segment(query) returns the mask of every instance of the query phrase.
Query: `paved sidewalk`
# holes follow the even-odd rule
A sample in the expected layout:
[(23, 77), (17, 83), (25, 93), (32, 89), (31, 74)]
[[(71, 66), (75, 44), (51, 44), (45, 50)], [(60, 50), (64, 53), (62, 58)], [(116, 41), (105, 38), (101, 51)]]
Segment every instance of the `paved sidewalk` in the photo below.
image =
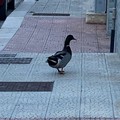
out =
[(96, 53), (100, 52), (102, 53), (109, 52), (110, 50), (110, 41), (108, 37), (106, 36), (106, 32), (105, 25), (90, 25), (85, 23), (85, 19), (83, 17), (82, 19), (78, 17), (32, 17), (25, 17), (21, 26), (17, 32), (14, 36), (5, 47), (3, 50), (4, 51), (19, 52), (32, 52), (43, 53), (54, 52), (58, 50), (62, 49), (62, 48), (65, 38), (68, 34), (72, 34), (77, 40), (76, 42), (72, 42), (71, 45), (73, 52), (92, 52)]
[[(18, 53), (15, 58), (24, 57), (29, 57), (34, 58), (30, 64), (0, 64), (0, 77), (1, 75), (0, 81), (3, 82), (54, 82), (53, 89), (51, 92), (29, 91), (17, 92), (17, 89), (11, 92), (9, 90), (5, 92), (0, 92), (0, 107), (0, 118), (15, 119), (19, 118), (20, 120), (27, 119), (49, 119), (53, 120), (58, 118), (61, 119), (72, 119), (70, 120), (84, 118), (84, 120), (88, 119), (99, 120), (108, 120), (116, 118), (120, 118), (120, 106), (119, 108), (120, 92), (119, 82), (120, 80), (120, 55), (116, 54), (104, 53), (75, 53), (72, 59), (68, 65), (65, 69), (65, 74), (63, 75), (58, 74), (56, 70), (49, 67), (45, 62), (47, 56), (52, 55), (49, 53), (44, 54), (40, 53), (38, 54), (36, 53)], [(1, 90), (1, 84), (0, 87)]]
[[(103, 52), (109, 52), (110, 41), (108, 37), (106, 36), (106, 32), (105, 25), (96, 25), (86, 24), (85, 21), (85, 12), (89, 10), (94, 10), (93, 5), (94, 7), (94, 2), (89, 0), (85, 1), (81, 0), (81, 1), (78, 0), (74, 1), (70, 0), (69, 2), (60, 0), (44, 0), (46, 1), (40, 0), (36, 2), (33, 0), (29, 1), (25, 0), (7, 19), (1, 29), (0, 32), (1, 33), (0, 38), (1, 43), (0, 50), (4, 51), (19, 52), (45, 52), (43, 53), (49, 52), (47, 51), (53, 52), (59, 49), (61, 49), (61, 45), (62, 45), (65, 38), (68, 34), (73, 34), (74, 36), (77, 40), (77, 42), (72, 45), (73, 51), (76, 52), (96, 52), (94, 53)], [(71, 15), (69, 16), (57, 17), (47, 16), (49, 17), (38, 16), (36, 17), (32, 16), (31, 11), (34, 13), (57, 13), (68, 13)], [(68, 9), (63, 9), (63, 8), (67, 8)], [(65, 7), (60, 7), (63, 6)], [(50, 47), (53, 46), (55, 47)]]
[(9, 15), (2, 26), (0, 30), (0, 51), (2, 50), (15, 34), (21, 25), (22, 22), (25, 16), (31, 7), (34, 5), (35, 1), (33, 0), (24, 0), (24, 2), (23, 2)]
[[(0, 62), (8, 61), (6, 64), (0, 64), (0, 120), (13, 120), (17, 119), (22, 120), (45, 120), (49, 119), (54, 120), (60, 119), (67, 120), (120, 120), (120, 91), (119, 87), (120, 79), (120, 55), (116, 53), (113, 54), (109, 53), (109, 39), (106, 35), (105, 25), (93, 25), (85, 23), (85, 10), (94, 10), (93, 6), (94, 2), (87, 0), (40, 0), (36, 2), (33, 0), (24, 0), (24, 2), (9, 16), (0, 30)], [(69, 34), (73, 34), (77, 40), (76, 42), (71, 42), (71, 46), (73, 53), (72, 59), (65, 69), (65, 74), (63, 75), (58, 74), (56, 70), (49, 67), (46, 62), (47, 57), (62, 48), (64, 39)], [(31, 11), (39, 13), (43, 12), (56, 13), (69, 13), (71, 16), (32, 16)], [(46, 88), (50, 86), (45, 84), (53, 83), (53, 89), (50, 91), (40, 91), (40, 89), (34, 89), (42, 83), (41, 88)], [(25, 64), (23, 60), (21, 64), (21, 59), (25, 59), (27, 58), (32, 59), (32, 61), (29, 61)], [(1, 91), (5, 89), (6, 87), (6, 91)], [(7, 53), (4, 56), (3, 53)], [(26, 86), (27, 90), (24, 90)], [(18, 91), (22, 89), (24, 91)], [(64, 9), (61, 8), (62, 5)]]
[(44, 0), (39, 0), (39, 1), (35, 3), (31, 9), (30, 8), (29, 12), (42, 13), (69, 13), (71, 17), (72, 16), (85, 17), (86, 11), (94, 11), (94, 7), (95, 1), (93, 0), (88, 1), (90, 0), (46, 0), (42, 1)]

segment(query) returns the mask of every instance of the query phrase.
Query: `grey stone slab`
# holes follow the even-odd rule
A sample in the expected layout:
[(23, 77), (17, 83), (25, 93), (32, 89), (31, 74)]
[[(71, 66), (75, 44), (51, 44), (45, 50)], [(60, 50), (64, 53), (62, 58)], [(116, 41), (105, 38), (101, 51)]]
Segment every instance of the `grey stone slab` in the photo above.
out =
[[(80, 96), (79, 81), (74, 79), (74, 81), (70, 80), (66, 80), (65, 82), (61, 80), (58, 80), (55, 85), (53, 93), (50, 100), (49, 106), (46, 117), (49, 118), (55, 118), (57, 115), (57, 118), (68, 117), (68, 118), (73, 117), (79, 117), (80, 101)], [(78, 87), (73, 87), (73, 86), (77, 86)], [(57, 92), (60, 91), (62, 92)]]
[(7, 70), (9, 66), (10, 65), (0, 65), (0, 74), (1, 78), (0, 76), (0, 81), (4, 80), (2, 78), (2, 77)]
[(36, 58), (37, 60), (38, 53), (29, 53), (21, 52), (17, 54), (16, 57), (29, 57), (34, 58), (33, 62), (35, 62)]
[(32, 0), (29, 1), (25, 0), (14, 10), (17, 11), (27, 11), (25, 12), (29, 11), (30, 8), (34, 5), (35, 1), (35, 0), (30, 1)]
[[(105, 118), (109, 117), (111, 118), (115, 117), (113, 115), (112, 103), (110, 91), (109, 84), (106, 85), (104, 82), (103, 85), (101, 85), (100, 84), (100, 83), (93, 84), (85, 82), (83, 86), (82, 84), (83, 89), (81, 101), (81, 117), (91, 117), (93, 118), (98, 116), (101, 117), (107, 117)], [(101, 86), (99, 88), (99, 84)], [(87, 79), (89, 79), (88, 77)]]
[(1, 97), (0, 102), (0, 118), (10, 118), (14, 110), (18, 100), (21, 94), (22, 93), (13, 93), (7, 92), (9, 93), (5, 92), (7, 93), (0, 92), (0, 99)]
[[(80, 112), (81, 117), (89, 117), (93, 118), (98, 116), (101, 117), (114, 117), (114, 115), (112, 107), (112, 102), (113, 102), (111, 98), (111, 93), (108, 76), (106, 66), (105, 59), (103, 54), (84, 54), (83, 59), (83, 76), (82, 87), (81, 104), (81, 114)], [(103, 69), (105, 74), (102, 73)], [(103, 68), (101, 70), (101, 64)], [(94, 64), (93, 62), (94, 60)]]
[(40, 0), (38, 1), (33, 5), (29, 11), (30, 12), (43, 12), (43, 10), (45, 6), (46, 5), (48, 0), (45, 0), (43, 1)]
[(16, 10), (12, 12), (9, 16), (10, 17), (24, 17), (26, 15), (27, 11), (16, 11)]
[(10, 65), (8, 69), (7, 68), (7, 72), (6, 70), (3, 76), (2, 75), (1, 81), (28, 81), (30, 80), (26, 78), (28, 77), (30, 71), (31, 71), (30, 67), (31, 69), (32, 65), (27, 64), (25, 65)]
[[(1, 36), (1, 38), (0, 38), (0, 51), (3, 50), (6, 45), (9, 42), (10, 38), (2, 38), (4, 36), (4, 37), (7, 37), (3, 35), (3, 36)], [(4, 33), (3, 33), (4, 34)]]
[(83, 14), (82, 16), (80, 12), (71, 12), (70, 15), (72, 17), (78, 16), (79, 18), (83, 18)]
[(119, 87), (120, 83), (119, 85), (120, 81), (120, 55), (116, 53), (114, 54), (106, 54), (106, 63), (109, 76), (108, 76), (110, 83), (111, 91), (111, 95), (113, 102), (113, 108), (115, 117), (119, 117), (120, 115), (120, 110), (119, 106), (120, 94), (119, 95), (120, 90)]
[(107, 54), (106, 52), (106, 57), (107, 63), (109, 74), (111, 74), (115, 72), (119, 72), (120, 64), (120, 55), (116, 53), (112, 54), (112, 53)]
[(2, 78), (1, 77), (1, 81), (30, 81), (27, 79), (28, 73), (29, 75), (31, 65), (27, 64), (25, 65), (10, 65), (6, 72), (4, 74)]
[(22, 93), (22, 94), (16, 106), (11, 118), (32, 118), (30, 119), (35, 118), (45, 118), (45, 115), (48, 107), (49, 101), (49, 100), (51, 93), (42, 92), (42, 93), (35, 92), (31, 93), (32, 92), (25, 92), (27, 93)]
[(34, 64), (36, 60), (36, 55), (38, 54), (34, 53), (36, 54), (28, 53), (20, 53), (16, 55), (17, 59), (19, 57), (34, 57), (34, 58), (31, 63), (32, 64), (21, 65), (23, 64), (19, 65), (15, 65), (15, 64), (9, 66), (7, 70), (5, 71), (3, 77), (2, 75), (1, 81), (24, 81), (22, 82), (27, 81), (29, 81), (28, 77)]
[(32, 80), (37, 81), (54, 81), (53, 77), (54, 77), (55, 72), (54, 69), (50, 68), (46, 62), (47, 58), (50, 54), (45, 54), (39, 53), (39, 55), (37, 57), (32, 69), (28, 77), (28, 79), (32, 81)]
[(113, 103), (114, 114), (116, 118), (119, 118), (120, 114), (120, 92), (119, 87), (120, 89), (119, 85), (120, 87), (120, 83), (116, 82), (118, 83), (112, 83), (111, 87), (112, 91), (112, 95)]
[(16, 8), (25, 0), (15, 0), (15, 8)]
[(86, 11), (93, 10), (94, 10), (94, 2), (93, 0), (91, 1), (86, 0), (88, 1), (81, 1), (77, 0), (73, 1), (72, 0), (68, 1), (61, 0), (53, 1), (55, 0), (50, 1), (52, 0), (48, 0), (46, 1), (37, 1), (33, 7), (31, 8), (30, 12), (38, 12), (42, 13), (40, 12), (47, 13), (45, 12), (50, 13), (58, 13), (56, 12), (60, 13), (58, 12), (63, 13), (68, 13), (73, 15), (71, 16), (79, 16), (82, 17), (79, 15), (83, 13), (85, 16)]
[[(46, 117), (49, 118), (62, 118), (66, 117), (68, 118), (75, 117), (79, 117), (80, 105), (81, 88), (81, 73), (80, 69), (81, 65), (81, 56), (77, 57), (77, 55), (74, 55), (75, 59), (73, 60), (77, 59), (76, 62), (78, 64), (71, 63), (73, 62), (72, 60), (70, 64), (72, 64), (71, 67), (68, 64), (68, 72), (66, 69), (66, 71), (65, 75), (61, 75), (57, 74), (55, 76), (56, 81), (55, 79), (54, 88), (51, 97), (47, 113)], [(74, 69), (72, 68), (74, 65)], [(67, 67), (65, 68), (67, 69)], [(79, 79), (78, 77), (79, 75)], [(74, 87), (75, 86), (77, 87)]]
[(1, 28), (3, 29), (0, 29), (0, 42), (4, 44), (8, 43), (8, 41), (12, 38), (15, 33), (16, 33), (17, 29), (4, 28), (5, 29)]
[(64, 2), (64, 3), (61, 1), (58, 6), (56, 10), (56, 14), (58, 12), (59, 13), (60, 12), (65, 13), (69, 13), (69, 6), (70, 2), (68, 1), (69, 2)]
[(11, 29), (18, 29), (20, 26), (24, 18), (25, 17), (7, 17), (7, 18), (2, 26), (2, 30), (3, 28), (6, 29), (4, 28)]
[(32, 62), (34, 63), (36, 60), (38, 56), (38, 53), (29, 53), (21, 52), (16, 55), (17, 59), (19, 57), (29, 57), (34, 58)]

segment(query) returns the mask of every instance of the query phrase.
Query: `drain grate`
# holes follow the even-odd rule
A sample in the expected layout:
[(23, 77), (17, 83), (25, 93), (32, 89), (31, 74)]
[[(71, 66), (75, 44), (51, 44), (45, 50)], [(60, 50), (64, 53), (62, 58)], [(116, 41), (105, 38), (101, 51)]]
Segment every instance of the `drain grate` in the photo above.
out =
[(32, 58), (0, 58), (0, 64), (30, 64), (30, 63), (32, 60)]
[(68, 13), (34, 13), (33, 11), (32, 15), (35, 16), (70, 16), (70, 14)]
[(42, 91), (47, 92), (52, 91), (54, 82), (0, 82), (0, 91), (7, 92), (14, 91), (12, 92), (19, 91), (23, 91), (21, 92), (26, 91), (34, 91), (32, 92), (37, 91)]
[(0, 54), (0, 57), (15, 57), (17, 55), (15, 54)]

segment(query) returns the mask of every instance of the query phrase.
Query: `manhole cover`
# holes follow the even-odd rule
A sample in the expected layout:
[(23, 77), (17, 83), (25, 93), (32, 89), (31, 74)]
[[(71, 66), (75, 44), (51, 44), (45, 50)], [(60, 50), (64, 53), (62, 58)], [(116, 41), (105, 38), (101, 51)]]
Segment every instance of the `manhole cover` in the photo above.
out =
[(33, 11), (32, 15), (35, 16), (70, 16), (70, 14), (68, 13), (34, 13)]
[(0, 91), (6, 92), (11, 91), (15, 92), (16, 91), (43, 91), (47, 92), (52, 91), (54, 82), (0, 82)]
[(32, 60), (32, 58), (0, 58), (0, 64), (30, 64), (30, 63)]
[(0, 54), (0, 57), (15, 57), (17, 55), (15, 54)]

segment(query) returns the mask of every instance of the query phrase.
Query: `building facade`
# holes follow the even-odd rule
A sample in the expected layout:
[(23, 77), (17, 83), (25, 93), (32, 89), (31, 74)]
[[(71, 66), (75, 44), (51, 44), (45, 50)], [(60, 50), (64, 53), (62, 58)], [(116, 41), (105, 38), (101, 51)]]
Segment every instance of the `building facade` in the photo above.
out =
[[(108, 35), (111, 36), (112, 39), (110, 40), (112, 41), (111, 44), (113, 50), (112, 51), (113, 52), (120, 53), (120, 0), (105, 0), (106, 2), (107, 3), (103, 2), (103, 0), (95, 0), (96, 4), (95, 5), (95, 12), (100, 12), (101, 14), (103, 10), (104, 12), (105, 5), (103, 4), (106, 4), (107, 17), (105, 18), (107, 18), (106, 21), (106, 30)], [(109, 50), (111, 51), (111, 49)]]
[(115, 3), (116, 1), (116, 13), (115, 26), (115, 39), (114, 48), (114, 52), (120, 53), (120, 0), (116, 0)]

